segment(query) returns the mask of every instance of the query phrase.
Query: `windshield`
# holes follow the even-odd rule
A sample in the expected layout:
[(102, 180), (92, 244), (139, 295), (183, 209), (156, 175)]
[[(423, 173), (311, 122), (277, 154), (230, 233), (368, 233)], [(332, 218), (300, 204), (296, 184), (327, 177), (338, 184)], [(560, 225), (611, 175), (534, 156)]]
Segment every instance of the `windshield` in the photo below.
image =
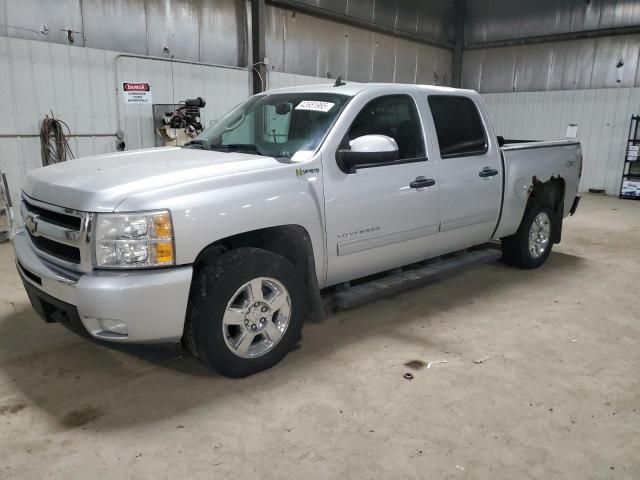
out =
[(348, 101), (348, 96), (329, 93), (291, 93), (287, 94), (271, 94), (254, 96), (225, 115), (214, 125), (206, 129), (193, 141), (186, 145), (192, 148), (215, 149), (230, 151), (248, 151), (263, 155), (278, 157), (292, 157), (297, 151), (314, 151), (322, 141), (330, 127)]

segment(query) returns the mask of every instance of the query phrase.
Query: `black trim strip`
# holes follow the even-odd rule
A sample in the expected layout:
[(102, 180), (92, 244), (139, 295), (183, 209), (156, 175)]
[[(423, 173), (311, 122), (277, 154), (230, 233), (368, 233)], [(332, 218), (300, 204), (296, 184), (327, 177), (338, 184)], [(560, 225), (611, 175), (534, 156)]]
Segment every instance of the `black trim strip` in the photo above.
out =
[(484, 155), (488, 152), (488, 148), (489, 147), (485, 146), (485, 149), (481, 151), (475, 151), (467, 152), (459, 154), (457, 153), (447, 154), (441, 155), (441, 159), (459, 158), (473, 156), (479, 156)]
[(500, 149), (500, 155), (502, 171), (502, 177), (501, 181), (502, 185), (501, 197), (499, 213), (495, 228), (494, 229), (490, 238), (493, 239), (500, 225), (501, 220), (503, 212), (504, 201), (506, 194), (506, 168), (504, 154)]
[(417, 158), (413, 158), (397, 160), (392, 161), (375, 163), (359, 165), (353, 168), (356, 172), (358, 169), (379, 167), (386, 166), (391, 166), (401, 164), (415, 163), (420, 162), (424, 162), (428, 161), (427, 157), (419, 157)]
[(506, 145), (500, 149), (504, 151), (521, 150), (556, 147), (577, 145), (580, 146), (580, 142), (566, 142), (562, 141), (560, 142), (548, 143), (544, 143), (532, 145), (524, 145), (520, 144), (514, 145)]
[(80, 231), (81, 227), (81, 218), (71, 215), (65, 214), (38, 206), (31, 203), (24, 198), (22, 200), (27, 210), (36, 214), (44, 221), (57, 226), (75, 231)]

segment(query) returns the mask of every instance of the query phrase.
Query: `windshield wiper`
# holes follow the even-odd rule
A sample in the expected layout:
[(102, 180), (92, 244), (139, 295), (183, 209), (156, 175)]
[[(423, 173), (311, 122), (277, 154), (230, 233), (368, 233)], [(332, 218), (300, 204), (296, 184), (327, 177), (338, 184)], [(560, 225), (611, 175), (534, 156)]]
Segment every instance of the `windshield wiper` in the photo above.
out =
[(257, 145), (253, 144), (243, 144), (237, 143), (235, 144), (218, 144), (208, 145), (208, 149), (214, 150), (219, 149), (219, 150), (236, 151), (245, 151), (254, 152), (260, 155), (266, 155), (266, 153), (260, 149)]
[(209, 148), (214, 149), (240, 150), (246, 150), (257, 151), (258, 147), (253, 144), (241, 144), (237, 143), (235, 144), (219, 144), (209, 145)]
[(184, 144), (183, 147), (187, 147), (198, 148), (205, 150), (211, 149), (210, 148), (210, 143), (208, 140), (204, 139), (194, 139)]
[(197, 148), (205, 150), (215, 150), (238, 151), (243, 151), (254, 152), (260, 155), (266, 156), (267, 154), (254, 144), (242, 144), (238, 143), (232, 144), (211, 144), (207, 139), (194, 139), (184, 144), (183, 147), (192, 148)]

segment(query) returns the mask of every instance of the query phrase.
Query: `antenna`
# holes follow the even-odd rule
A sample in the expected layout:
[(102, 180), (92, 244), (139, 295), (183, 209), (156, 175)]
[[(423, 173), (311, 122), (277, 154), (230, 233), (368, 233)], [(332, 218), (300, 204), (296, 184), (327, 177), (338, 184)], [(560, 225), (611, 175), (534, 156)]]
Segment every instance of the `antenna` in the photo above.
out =
[(342, 77), (340, 76), (338, 76), (333, 86), (336, 87), (342, 86), (347, 84), (343, 81), (342, 82)]

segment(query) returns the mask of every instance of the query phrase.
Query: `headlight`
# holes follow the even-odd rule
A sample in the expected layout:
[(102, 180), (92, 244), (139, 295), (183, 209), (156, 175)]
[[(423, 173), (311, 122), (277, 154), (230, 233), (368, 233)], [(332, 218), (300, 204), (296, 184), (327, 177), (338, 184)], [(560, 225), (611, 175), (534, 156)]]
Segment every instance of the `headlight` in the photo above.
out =
[(171, 216), (169, 211), (155, 211), (157, 212), (135, 213), (97, 214), (95, 229), (95, 262), (97, 268), (140, 268), (171, 265), (175, 264), (174, 240)]

